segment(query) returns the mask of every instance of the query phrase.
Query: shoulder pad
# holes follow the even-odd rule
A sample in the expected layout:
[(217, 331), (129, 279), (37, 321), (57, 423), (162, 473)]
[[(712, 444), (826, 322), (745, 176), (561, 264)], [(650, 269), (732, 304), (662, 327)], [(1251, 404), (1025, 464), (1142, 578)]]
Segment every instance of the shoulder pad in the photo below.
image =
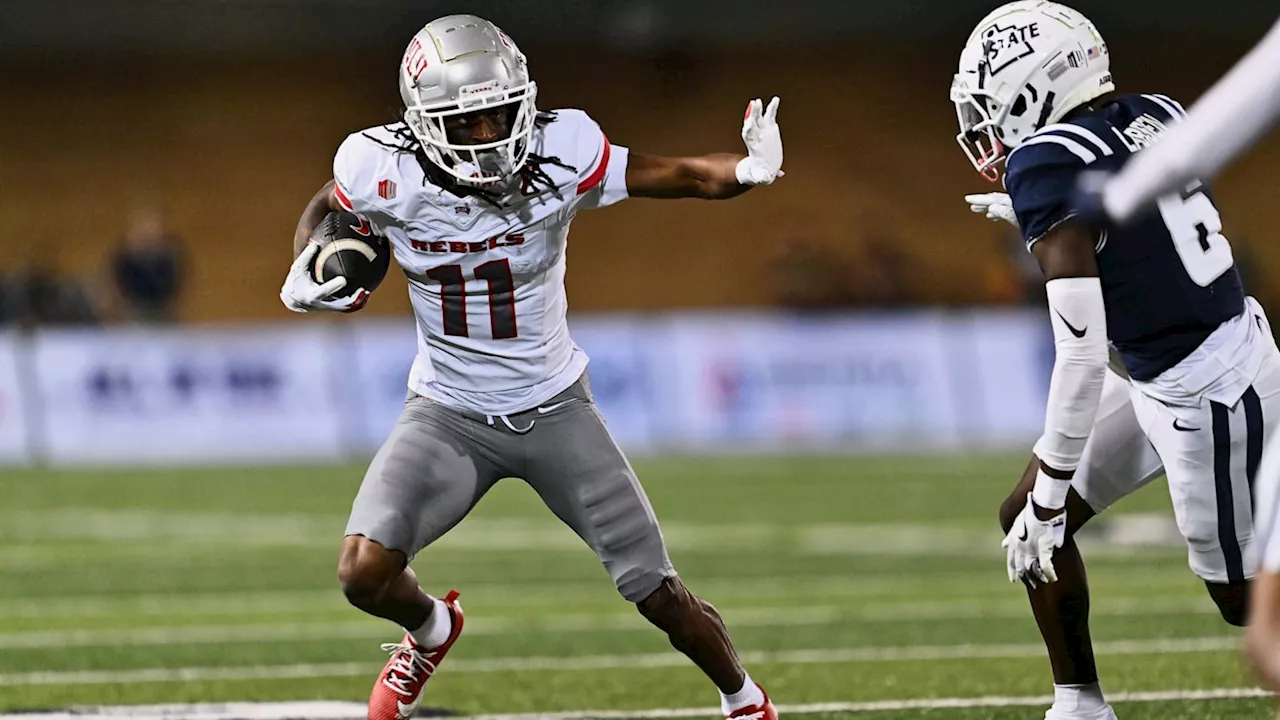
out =
[(1169, 123), (1178, 123), (1185, 119), (1187, 114), (1182, 105), (1168, 96), (1160, 94), (1143, 94), (1134, 96), (1126, 96), (1144, 105), (1144, 110)]
[(404, 151), (405, 139), (395, 132), (395, 126), (378, 126), (351, 134), (345, 139), (336, 152), (333, 165), (333, 173), (339, 199), (352, 212), (363, 212), (394, 198), (396, 184), (399, 180), (399, 166), (397, 156)]
[(586, 112), (576, 109), (563, 109), (552, 112), (554, 119), (545, 126), (533, 151), (539, 155), (555, 157), (574, 167), (579, 174), (589, 172), (594, 166), (601, 153), (604, 136), (600, 127)]
[[(1109, 141), (1106, 135), (1105, 123), (1098, 123), (1096, 128), (1076, 123), (1061, 123), (1048, 126), (1030, 137), (1011, 152), (1006, 162), (1007, 172), (1045, 164), (1064, 165), (1089, 165), (1104, 157), (1112, 156), (1117, 152), (1115, 144)], [(1118, 139), (1113, 141), (1118, 144)]]

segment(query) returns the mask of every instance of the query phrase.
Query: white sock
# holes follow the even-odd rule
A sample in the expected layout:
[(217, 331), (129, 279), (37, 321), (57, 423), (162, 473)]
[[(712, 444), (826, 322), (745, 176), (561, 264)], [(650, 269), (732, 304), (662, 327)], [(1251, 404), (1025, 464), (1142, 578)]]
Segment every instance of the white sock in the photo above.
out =
[(746, 707), (762, 705), (764, 701), (764, 694), (749, 675), (744, 670), (744, 685), (739, 691), (727, 695), (721, 692), (721, 703), (722, 711), (726, 716), (736, 711)]
[(1055, 685), (1053, 707), (1066, 712), (1088, 712), (1100, 709), (1106, 705), (1099, 682), (1079, 685)]
[(434, 599), (434, 606), (429, 616), (422, 626), (416, 629), (406, 629), (420, 647), (429, 650), (440, 646), (447, 640), (452, 630), (451, 615), (447, 605), (439, 599)]

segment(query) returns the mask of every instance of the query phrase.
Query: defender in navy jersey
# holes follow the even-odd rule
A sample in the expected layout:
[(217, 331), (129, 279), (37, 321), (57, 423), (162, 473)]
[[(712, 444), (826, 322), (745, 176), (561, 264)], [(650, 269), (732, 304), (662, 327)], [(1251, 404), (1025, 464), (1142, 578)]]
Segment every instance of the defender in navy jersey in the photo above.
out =
[[(1245, 298), (1229, 245), (1221, 234), (1222, 224), (1207, 188), (1193, 181), (1179, 195), (1162, 198), (1156, 212), (1149, 213), (1123, 228), (1099, 237), (1097, 263), (1107, 315), (1108, 336), (1133, 380), (1150, 381), (1179, 363), (1201, 345), (1219, 326), (1244, 312)], [(1080, 111), (1036, 133), (1012, 151), (1006, 160), (1005, 185), (1029, 248), (1072, 215), (1069, 204), (1077, 176), (1085, 168), (1116, 169), (1136, 152), (1155, 143), (1167, 128), (1186, 116), (1180, 105), (1164, 95), (1125, 95)]]
[(1156, 210), (1121, 228), (1095, 233), (1076, 218), (1071, 201), (1080, 175), (1087, 170), (1114, 170), (1154, 143), (1186, 115), (1179, 104), (1164, 95), (1113, 95), (1109, 50), (1094, 26), (1078, 12), (1053, 2), (1025, 0), (1004, 5), (983, 19), (967, 42), (951, 92), (960, 124), (958, 140), (975, 167), (990, 180), (1003, 178), (1007, 193), (968, 196), (973, 209), (1016, 224), (1044, 272), (1056, 353), (1043, 432), (1024, 476), (1000, 510), (1010, 581), (1024, 580), (1050, 656), (1055, 682), (1055, 701), (1045, 718), (1114, 719), (1098, 683), (1088, 625), (1088, 587), (1074, 534), (1089, 518), (1163, 473), (1167, 475), (1179, 527), (1187, 542), (1189, 562), (1230, 624), (1243, 625), (1253, 564), (1252, 485), (1265, 441), (1280, 414), (1280, 355), (1261, 307), (1245, 295), (1209, 189), (1194, 181), (1159, 201)]

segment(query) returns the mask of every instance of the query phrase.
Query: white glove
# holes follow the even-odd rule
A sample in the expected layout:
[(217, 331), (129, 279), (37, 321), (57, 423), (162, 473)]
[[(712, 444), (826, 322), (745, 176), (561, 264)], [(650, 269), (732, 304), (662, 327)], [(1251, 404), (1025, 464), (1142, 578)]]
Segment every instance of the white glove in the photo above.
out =
[(292, 264), (281, 290), (280, 297), (284, 305), (292, 311), (301, 313), (316, 310), (339, 312), (354, 312), (362, 308), (368, 299), (369, 293), (363, 289), (359, 289), (350, 296), (331, 300), (332, 295), (346, 287), (347, 281), (346, 277), (336, 277), (320, 285), (309, 274), (309, 266), (319, 250), (319, 246), (309, 242)]
[(1039, 583), (1056, 582), (1058, 578), (1053, 563), (1053, 551), (1062, 546), (1065, 536), (1066, 514), (1064, 508), (1047, 521), (1036, 517), (1030, 492), (1028, 494), (1027, 503), (1001, 545), (1007, 550), (1007, 567), (1010, 583), (1024, 578), (1033, 588)]
[(749, 155), (736, 165), (736, 180), (743, 185), (769, 185), (778, 177), (782, 176), (783, 150), (779, 127), (776, 118), (780, 101), (779, 97), (773, 97), (766, 110), (761, 99), (752, 100), (748, 105), (742, 128), (742, 137)]
[(991, 193), (966, 195), (965, 199), (970, 205), (971, 211), (980, 214), (984, 214), (988, 219), (1008, 222), (1018, 229), (1019, 225), (1008, 193)]

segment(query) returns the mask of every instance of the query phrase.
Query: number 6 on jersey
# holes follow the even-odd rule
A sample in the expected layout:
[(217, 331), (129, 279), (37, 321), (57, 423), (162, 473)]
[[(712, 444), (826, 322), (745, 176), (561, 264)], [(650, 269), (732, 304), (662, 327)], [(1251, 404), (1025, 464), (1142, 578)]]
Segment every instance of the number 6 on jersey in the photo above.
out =
[(1234, 266), (1233, 252), (1225, 237), (1221, 235), (1222, 225), (1220, 215), (1210, 199), (1200, 187), (1199, 183), (1194, 183), (1181, 195), (1171, 195), (1158, 200), (1159, 211), (1190, 279), (1201, 287), (1207, 287)]

